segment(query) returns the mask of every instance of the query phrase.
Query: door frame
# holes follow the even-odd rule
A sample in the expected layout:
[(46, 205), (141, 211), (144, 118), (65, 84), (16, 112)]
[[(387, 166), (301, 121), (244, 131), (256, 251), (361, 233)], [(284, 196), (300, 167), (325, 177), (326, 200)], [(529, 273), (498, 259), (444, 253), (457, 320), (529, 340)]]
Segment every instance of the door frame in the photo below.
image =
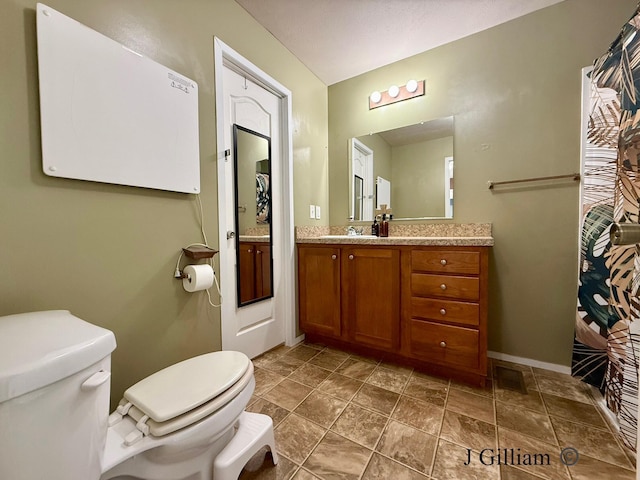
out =
[[(217, 163), (218, 186), (218, 204), (220, 259), (220, 276), (221, 282), (234, 278), (235, 273), (228, 271), (226, 257), (229, 253), (226, 248), (227, 236), (226, 225), (219, 220), (226, 217), (226, 190), (229, 184), (225, 178), (225, 163), (228, 158), (225, 154), (224, 105), (223, 68), (227, 67), (246, 77), (275, 95), (280, 99), (280, 137), (282, 155), (279, 159), (283, 176), (279, 193), (283, 199), (283, 223), (286, 231), (279, 232), (282, 239), (281, 253), (282, 263), (282, 283), (277, 287), (283, 289), (284, 339), (286, 346), (294, 345), (302, 340), (305, 336), (298, 336), (296, 327), (295, 278), (295, 250), (293, 200), (293, 152), (292, 129), (292, 92), (242, 56), (218, 38), (214, 36), (214, 49)], [(221, 310), (221, 333), (222, 349), (225, 349), (225, 318), (229, 319), (235, 314), (236, 304), (223, 299)]]

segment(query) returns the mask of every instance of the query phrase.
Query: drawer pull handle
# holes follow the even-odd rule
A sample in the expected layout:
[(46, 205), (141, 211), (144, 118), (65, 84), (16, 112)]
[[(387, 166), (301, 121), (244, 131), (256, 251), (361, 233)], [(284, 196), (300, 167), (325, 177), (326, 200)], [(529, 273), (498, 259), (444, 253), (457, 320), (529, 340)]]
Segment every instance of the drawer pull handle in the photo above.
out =
[(445, 266), (447, 264), (447, 260), (445, 259), (441, 259), (440, 261), (441, 265)]
[(331, 256), (332, 260), (334, 260), (338, 257), (336, 256), (338, 255), (334, 254)]
[(353, 256), (352, 254), (348, 256), (349, 260), (353, 260), (354, 258), (354, 254)]
[(441, 341), (440, 343), (440, 347), (446, 348), (444, 347), (446, 347), (446, 343), (445, 341)]
[(446, 309), (442, 308), (441, 310), (440, 308), (440, 314), (442, 315), (446, 315)]
[(445, 284), (441, 284), (440, 286), (441, 290), (444, 290), (442, 291), (446, 290), (447, 286)]

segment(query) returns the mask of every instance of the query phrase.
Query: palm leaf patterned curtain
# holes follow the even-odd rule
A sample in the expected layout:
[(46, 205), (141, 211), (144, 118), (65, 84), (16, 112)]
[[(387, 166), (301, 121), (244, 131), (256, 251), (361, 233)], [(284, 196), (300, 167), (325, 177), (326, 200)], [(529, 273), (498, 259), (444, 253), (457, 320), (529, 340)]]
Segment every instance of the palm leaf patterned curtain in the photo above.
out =
[(607, 406), (618, 417), (621, 438), (625, 445), (635, 451), (636, 443), (638, 400), (638, 372), (640, 352), (640, 249), (638, 245), (610, 245), (609, 232), (612, 222), (640, 224), (640, 11), (636, 11), (606, 54), (595, 61), (590, 76), (590, 108), (583, 159), (582, 214), (580, 242), (580, 265), (578, 299), (572, 369), (572, 374), (599, 388), (604, 396)]

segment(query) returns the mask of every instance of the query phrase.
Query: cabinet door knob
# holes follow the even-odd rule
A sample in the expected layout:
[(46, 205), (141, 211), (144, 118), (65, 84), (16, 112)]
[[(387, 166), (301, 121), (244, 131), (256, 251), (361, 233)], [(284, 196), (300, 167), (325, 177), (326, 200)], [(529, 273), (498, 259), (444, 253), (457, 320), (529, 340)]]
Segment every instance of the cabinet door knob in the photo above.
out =
[(252, 249), (248, 249), (247, 251), (248, 253), (252, 253), (253, 250)]
[(334, 254), (331, 256), (332, 260), (334, 260), (338, 257), (336, 256), (338, 255)]
[(446, 347), (446, 343), (445, 341), (441, 341), (440, 344), (440, 346), (444, 348)]
[(445, 259), (441, 259), (440, 261), (441, 265), (445, 266), (447, 264), (447, 260)]
[(257, 254), (261, 254), (263, 252), (259, 250), (256, 251)]
[(446, 309), (442, 308), (441, 310), (440, 308), (440, 314), (442, 315), (446, 315)]
[(355, 259), (354, 258), (354, 255), (350, 254), (348, 258), (351, 260)]
[(446, 290), (447, 286), (445, 284), (441, 284), (440, 286), (441, 290), (444, 290), (442, 291)]

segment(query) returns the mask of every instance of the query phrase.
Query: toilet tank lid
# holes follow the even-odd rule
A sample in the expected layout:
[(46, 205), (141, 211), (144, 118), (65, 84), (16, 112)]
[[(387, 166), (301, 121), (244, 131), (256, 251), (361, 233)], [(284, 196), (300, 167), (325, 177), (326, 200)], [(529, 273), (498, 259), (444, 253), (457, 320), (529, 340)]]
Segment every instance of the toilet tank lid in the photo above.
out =
[(56, 310), (25, 313), (0, 317), (0, 403), (41, 388), (72, 375), (109, 356), (116, 347), (115, 335), (110, 331), (84, 321), (65, 310)]

